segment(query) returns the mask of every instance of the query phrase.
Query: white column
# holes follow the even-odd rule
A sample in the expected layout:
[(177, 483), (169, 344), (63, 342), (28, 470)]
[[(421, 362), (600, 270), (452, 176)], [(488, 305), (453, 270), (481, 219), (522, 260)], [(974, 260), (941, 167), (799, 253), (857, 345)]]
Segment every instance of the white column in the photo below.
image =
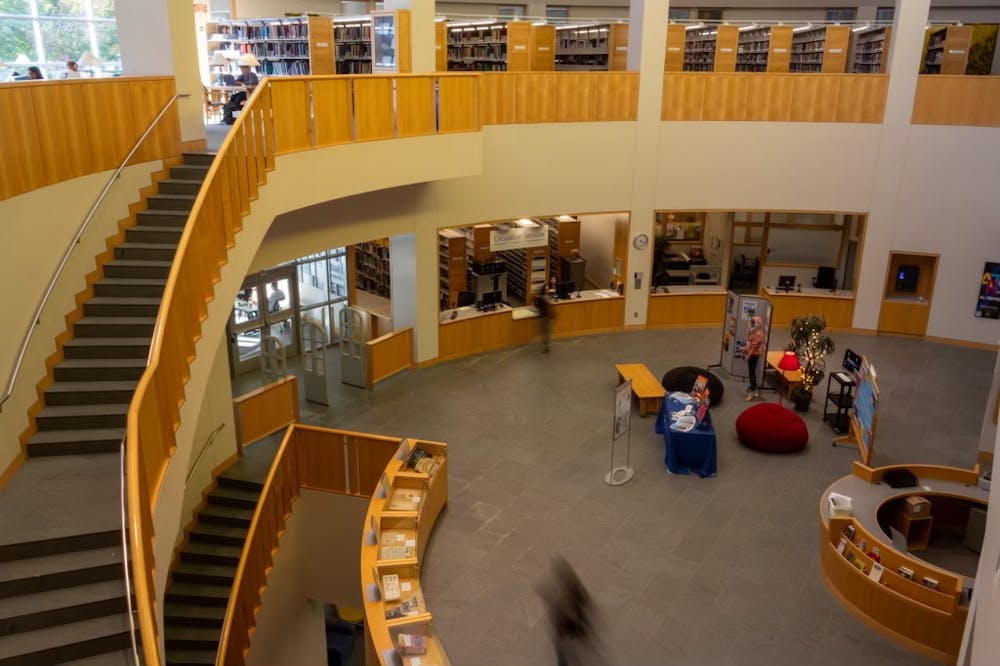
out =
[(394, 332), (410, 326), (416, 328), (417, 267), (415, 234), (390, 236), (390, 273), (392, 324)]
[[(669, 0), (633, 0), (629, 11), (639, 13), (630, 15), (630, 37), (629, 60), (638, 57), (639, 75), (638, 116), (637, 120), (628, 252), (628, 273), (623, 278), (625, 289), (625, 325), (643, 325), (646, 320), (652, 263), (655, 198), (660, 130), (661, 126), (660, 113), (663, 90), (663, 69)], [(650, 239), (648, 247), (638, 251), (631, 242), (639, 234), (646, 234)], [(632, 28), (638, 26), (642, 31), (637, 43), (632, 41)], [(637, 273), (642, 273), (637, 287)]]
[(385, 10), (409, 9), (411, 13), (411, 64), (413, 73), (430, 73), (435, 71), (435, 28), (434, 23), (435, 9), (433, 0), (385, 0), (384, 5)]
[(898, 212), (898, 199), (900, 191), (925, 30), (930, 4), (930, 0), (908, 0), (897, 4), (890, 43), (889, 62), (890, 75), (881, 136), (879, 142), (868, 220), (863, 249), (863, 260), (856, 289), (856, 300), (853, 327), (863, 329), (877, 329), (887, 266), (886, 259), (893, 247), (894, 229)]

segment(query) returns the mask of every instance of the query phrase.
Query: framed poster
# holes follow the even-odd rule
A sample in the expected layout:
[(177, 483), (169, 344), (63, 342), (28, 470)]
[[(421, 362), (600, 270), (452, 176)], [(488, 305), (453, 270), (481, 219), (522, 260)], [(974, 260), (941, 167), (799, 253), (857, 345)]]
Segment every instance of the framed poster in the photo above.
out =
[(986, 262), (980, 284), (979, 295), (975, 312), (975, 318), (1000, 319), (1000, 262)]
[(613, 434), (613, 439), (616, 440), (629, 431), (630, 424), (631, 410), (632, 380), (630, 379), (620, 384), (616, 387)]

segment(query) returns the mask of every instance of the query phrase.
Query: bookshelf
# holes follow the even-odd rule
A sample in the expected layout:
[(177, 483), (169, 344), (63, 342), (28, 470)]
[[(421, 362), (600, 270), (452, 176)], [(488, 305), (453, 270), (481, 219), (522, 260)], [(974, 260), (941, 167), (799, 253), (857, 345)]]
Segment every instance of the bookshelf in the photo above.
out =
[(450, 309), (457, 306), (458, 292), (466, 289), (467, 285), (466, 236), (462, 233), (452, 230), (447, 229), (439, 231), (439, 287), (442, 305), (446, 299)]
[(686, 30), (683, 58), (683, 71), (702, 71), (709, 72), (714, 71), (715, 57), (717, 42), (717, 32), (713, 26), (697, 30)]
[(362, 17), (355, 20), (334, 22), (333, 35), (335, 50), (335, 60), (336, 74), (364, 74), (372, 72), (371, 34), (371, 24), (367, 17)]
[(664, 72), (678, 72), (684, 70), (685, 26), (680, 24), (669, 24), (667, 28), (666, 47), (665, 51)]
[(925, 53), (921, 73), (928, 74), (941, 74), (964, 75), (967, 67), (972, 36), (972, 26), (957, 25), (944, 27), (932, 27), (927, 31)]
[(542, 289), (548, 280), (548, 247), (540, 247), (501, 251), (497, 253), (498, 257), (507, 264), (507, 283), (508, 295), (517, 298), (526, 305), (531, 304), (535, 295)]
[(846, 72), (848, 47), (851, 33), (849, 26), (828, 26), (803, 30), (793, 31), (790, 62), (790, 72), (810, 72), (841, 73)]
[(490, 234), (492, 226), (488, 224), (481, 224), (464, 230), (466, 238), (466, 250), (468, 263), (484, 263), (493, 260), (493, 254), (490, 248)]
[(787, 72), (789, 68), (792, 37), (792, 26), (771, 26), (740, 30), (739, 35), (738, 48), (735, 69), (740, 72)]
[(447, 28), (447, 70), (452, 71), (505, 71), (507, 63), (507, 24), (503, 22), (495, 22), (490, 24), (470, 25), (460, 23)]
[(561, 216), (557, 218), (547, 218), (543, 221), (549, 225), (549, 261), (554, 275), (561, 281), (566, 277), (558, 274), (561, 269), (561, 258), (574, 256), (579, 253), (580, 243), (580, 220), (571, 216)]
[(213, 21), (206, 24), (207, 43), (210, 53), (219, 50), (239, 54), (251, 53), (260, 61), (259, 74), (266, 76), (273, 75), (310, 75), (310, 40), (309, 35), (310, 19), (304, 16), (272, 19), (234, 19)]
[(351, 259), (350, 263), (354, 271), (354, 283), (355, 288), (386, 298), (391, 298), (390, 269), (390, 260), (388, 239), (381, 239), (350, 246)]
[(891, 26), (883, 26), (860, 32), (855, 34), (855, 43), (853, 51), (852, 68), (854, 73), (887, 73), (888, 53), (891, 31)]
[(628, 45), (628, 24), (612, 24), (577, 26), (564, 26), (555, 28), (556, 34), (555, 69), (559, 71), (620, 71), (626, 68)]

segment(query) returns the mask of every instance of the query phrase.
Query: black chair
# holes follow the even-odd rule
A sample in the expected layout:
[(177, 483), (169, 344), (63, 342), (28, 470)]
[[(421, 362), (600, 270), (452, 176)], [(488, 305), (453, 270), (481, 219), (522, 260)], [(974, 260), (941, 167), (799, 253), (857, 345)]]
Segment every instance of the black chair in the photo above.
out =
[(820, 266), (818, 269), (817, 275), (812, 281), (813, 287), (821, 289), (835, 289), (837, 285), (836, 274), (836, 267)]

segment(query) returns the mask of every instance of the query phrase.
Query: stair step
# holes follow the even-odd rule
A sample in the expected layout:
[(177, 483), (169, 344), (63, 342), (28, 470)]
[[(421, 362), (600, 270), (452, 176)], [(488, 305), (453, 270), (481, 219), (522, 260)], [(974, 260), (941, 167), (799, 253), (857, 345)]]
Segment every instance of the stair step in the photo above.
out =
[(231, 526), (243, 528), (249, 528), (255, 509), (243, 507), (237, 507), (208, 503), (199, 513), (199, 523)]
[(64, 666), (136, 666), (136, 661), (132, 652), (131, 643), (127, 648), (81, 659), (64, 662)]
[(213, 606), (225, 608), (228, 604), (231, 586), (226, 586), (179, 582), (173, 582), (168, 587), (165, 596), (165, 601), (172, 603), (189, 603), (198, 605)]
[(81, 359), (65, 359), (59, 362), (53, 369), (54, 376), (57, 381), (87, 381), (88, 379), (98, 381), (139, 379), (145, 370), (147, 362), (145, 358), (117, 358), (101, 359), (83, 358)]
[(263, 489), (263, 484), (262, 482), (224, 475), (217, 478), (217, 483), (219, 487), (227, 487), (240, 488), (248, 490), (255, 491), (259, 494)]
[(40, 592), (60, 588), (114, 579), (123, 577), (122, 550), (120, 543), (116, 546), (110, 546), (66, 553), (46, 554), (38, 557), (26, 558), (0, 563), (0, 598)]
[(206, 606), (190, 604), (167, 603), (164, 608), (164, 625), (185, 626), (216, 627), (221, 629), (224, 619), (226, 609), (214, 606)]
[(49, 406), (95, 404), (130, 403), (138, 382), (137, 380), (122, 380), (120, 381), (97, 381), (55, 382), (44, 390), (45, 404)]
[(0, 562), (11, 563), (22, 560), (30, 560), (60, 554), (77, 554), (87, 551), (109, 547), (116, 547), (121, 544), (121, 534), (119, 530), (106, 531), (71, 535), (31, 541), (24, 541), (0, 545)]
[(209, 166), (213, 163), (217, 153), (206, 151), (189, 151), (182, 154), (184, 164), (188, 165)]
[(160, 193), (169, 194), (182, 194), (197, 195), (202, 184), (201, 180), (188, 180), (171, 178), (159, 181), (157, 186)]
[(74, 332), (76, 337), (142, 337), (151, 338), (155, 325), (156, 318), (151, 316), (143, 317), (90, 317), (86, 316), (74, 323)]
[(177, 245), (180, 241), (182, 235), (184, 231), (183, 227), (173, 226), (162, 226), (144, 225), (130, 228), (126, 230), (126, 241), (132, 243), (139, 243), (162, 244)]
[(187, 222), (189, 215), (189, 211), (182, 211), (158, 209), (150, 209), (136, 213), (136, 228), (148, 226), (159, 227), (169, 227), (183, 229)]
[(171, 574), (173, 580), (178, 582), (197, 583), (204, 583), (216, 585), (232, 585), (238, 567), (234, 565), (224, 565), (201, 562), (191, 562), (182, 560), (172, 569)]
[(0, 599), (0, 636), (30, 631), (125, 612), (127, 608), (123, 579), (117, 579), (58, 589), (32, 594)]
[(85, 317), (102, 317), (106, 316), (115, 317), (121, 316), (130, 317), (138, 316), (151, 317), (157, 316), (162, 299), (157, 297), (135, 296), (93, 296), (85, 302), (83, 308)]
[(223, 486), (218, 486), (208, 495), (207, 500), (209, 504), (221, 505), (246, 508), (254, 511), (260, 499), (260, 492), (258, 491), (244, 489), (239, 487)]
[(181, 559), (190, 562), (199, 562), (238, 566), (243, 547), (242, 544), (238, 546), (206, 542), (197, 542), (192, 540), (185, 548), (181, 555)]
[(94, 429), (41, 431), (32, 436), (27, 445), (27, 450), (29, 457), (64, 455), (78, 455), (104, 453), (119, 453), (121, 441), (125, 434), (125, 427), (119, 428), (102, 428)]
[(208, 169), (208, 165), (202, 165), (182, 164), (170, 168), (169, 176), (174, 179), (195, 180), (203, 181), (207, 175)]
[(0, 666), (16, 666), (34, 664), (55, 664), (123, 649), (131, 644), (130, 631), (127, 613), (115, 614), (33, 631), (0, 637)]
[(114, 256), (119, 259), (136, 260), (171, 261), (176, 251), (176, 245), (170, 244), (129, 242), (127, 241), (114, 248)]
[(241, 551), (245, 543), (248, 528), (208, 522), (199, 522), (199, 524), (191, 530), (189, 535), (192, 542), (231, 546)]
[(185, 194), (174, 194), (161, 192), (147, 197), (147, 204), (149, 209), (190, 211), (193, 205), (196, 196)]
[(198, 650), (217, 651), (221, 637), (221, 628), (211, 627), (179, 626), (168, 626), (164, 630), (164, 641), (166, 649), (183, 650)]
[(147, 358), (151, 341), (151, 337), (79, 337), (66, 342), (63, 347), (64, 358)]
[(35, 418), (36, 425), (39, 431), (88, 429), (95, 428), (124, 428), (126, 424), (127, 413), (129, 407), (128, 403), (101, 403), (97, 404), (83, 404), (48, 406), (44, 407)]
[(166, 284), (166, 279), (122, 278), (105, 278), (94, 284), (95, 296), (111, 297), (120, 296), (140, 296), (161, 298)]
[(116, 259), (105, 264), (103, 268), (104, 277), (122, 278), (166, 279), (169, 275), (172, 265), (172, 261), (140, 261)]
[(217, 649), (215, 650), (165, 650), (165, 657), (167, 666), (211, 666), (215, 664)]

